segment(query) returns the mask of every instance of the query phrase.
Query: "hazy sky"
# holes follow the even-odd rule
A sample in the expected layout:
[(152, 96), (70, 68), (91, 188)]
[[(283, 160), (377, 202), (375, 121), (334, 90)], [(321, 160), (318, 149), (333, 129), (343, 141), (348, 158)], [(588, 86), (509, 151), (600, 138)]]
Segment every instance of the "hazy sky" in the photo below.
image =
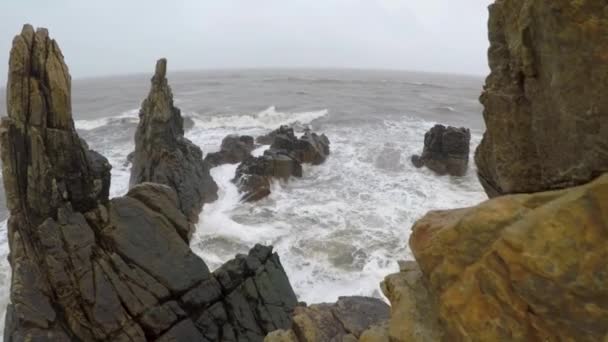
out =
[(168, 57), (171, 69), (198, 69), (254, 67), (345, 67), (416, 70), (476, 74), (487, 74), (487, 7), (491, 0), (175, 0), (106, 0), (100, 1), (78, 0), (0, 0), (0, 83), (5, 84), (9, 51), (13, 37), (25, 22), (48, 28), (51, 34), (60, 44), (73, 77), (82, 77), (152, 71), (156, 58)]

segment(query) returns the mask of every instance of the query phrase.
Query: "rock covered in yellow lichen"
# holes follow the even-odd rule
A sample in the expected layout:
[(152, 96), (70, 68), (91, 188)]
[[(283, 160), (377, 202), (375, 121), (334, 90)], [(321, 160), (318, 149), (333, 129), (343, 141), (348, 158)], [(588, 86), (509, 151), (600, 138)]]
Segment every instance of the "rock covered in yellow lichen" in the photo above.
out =
[(439, 316), (446, 329), (446, 339), (453, 341), (467, 340), (480, 341), (599, 341), (608, 336), (608, 213), (608, 173), (591, 183), (570, 189), (543, 193), (506, 196), (491, 200), (472, 208), (430, 212), (414, 225), (410, 245), (438, 306)]

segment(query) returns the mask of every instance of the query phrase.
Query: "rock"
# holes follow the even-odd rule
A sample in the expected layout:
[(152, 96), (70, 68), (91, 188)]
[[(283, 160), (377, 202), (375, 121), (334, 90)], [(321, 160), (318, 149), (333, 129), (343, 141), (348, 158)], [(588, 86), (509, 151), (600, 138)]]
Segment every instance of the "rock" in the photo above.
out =
[(330, 152), (329, 147), (330, 141), (324, 134), (320, 136), (310, 131), (306, 131), (302, 137), (298, 139), (294, 134), (293, 129), (282, 126), (274, 133), (274, 138), (270, 148), (271, 151), (281, 151), (297, 161), (301, 163), (310, 163), (314, 165), (319, 165), (325, 161)]
[(286, 125), (282, 125), (277, 129), (265, 135), (259, 136), (256, 139), (256, 143), (262, 145), (272, 145), (276, 136), (280, 134), (285, 135), (294, 136), (295, 139), (295, 137), (293, 128), (290, 127)]
[(257, 201), (269, 195), (272, 179), (288, 180), (291, 176), (302, 177), (302, 163), (309, 163), (316, 165), (323, 163), (329, 154), (329, 139), (324, 135), (320, 135), (307, 131), (299, 140), (295, 135), (292, 128), (283, 126), (265, 136), (258, 137), (258, 142), (266, 143), (272, 140), (270, 148), (264, 152), (264, 156), (247, 158), (238, 166), (234, 180), (243, 196), (242, 201)]
[(11, 52), (7, 103), (9, 116), (1, 120), (0, 141), (3, 175), (10, 213), (7, 227), (10, 250), (9, 260), (12, 268), (11, 301), (7, 306), (4, 341), (21, 341), (261, 341), (270, 331), (289, 328), (297, 300), (278, 257), (271, 247), (255, 246), (248, 255), (237, 257), (212, 274), (206, 265), (189, 247), (187, 241), (192, 224), (181, 211), (178, 194), (169, 186), (153, 183), (142, 183), (133, 187), (126, 196), (109, 200), (110, 166), (104, 157), (89, 149), (75, 130), (70, 108), (70, 77), (57, 43), (49, 38), (47, 31), (26, 25), (21, 34), (15, 38)]
[(399, 273), (387, 276), (381, 285), (382, 291), (391, 303), (391, 312), (390, 319), (386, 325), (374, 327), (366, 334), (371, 341), (382, 341), (387, 336), (387, 341), (402, 342), (417, 341), (424, 342), (443, 341), (443, 329), (439, 323), (439, 315), (433, 298), (427, 288), (418, 264), (412, 261), (401, 263)]
[[(382, 323), (382, 324), (374, 326), (364, 332), (361, 336), (359, 340), (361, 342), (390, 342), (390, 338), (388, 332), (388, 327), (387, 323)], [(410, 341), (418, 341), (416, 340), (407, 340)], [(395, 339), (394, 341), (399, 341)]]
[(491, 45), (488, 54), (491, 73), (487, 79), (481, 99), (487, 130), (475, 156), (480, 181), (490, 197), (507, 194), (536, 192), (569, 187), (585, 183), (608, 171), (608, 99), (607, 94), (608, 56), (608, 4), (604, 1), (580, 1), (560, 0), (547, 2), (540, 0), (498, 0), (490, 8), (489, 35)]
[(194, 119), (190, 116), (184, 116), (183, 119), (183, 123), (184, 131), (188, 131), (194, 128), (195, 124)]
[(357, 341), (363, 332), (369, 329), (374, 325), (381, 323), (389, 318), (389, 306), (380, 299), (354, 296), (356, 297), (342, 297), (334, 304), (316, 304), (306, 307), (296, 307), (293, 319), (293, 325), (290, 330), (277, 331), (266, 337), (265, 342), (289, 342), (340, 341)]
[(205, 162), (206, 162), (213, 167), (225, 164), (231, 164), (240, 163), (250, 156), (255, 147), (253, 137), (249, 136), (228, 135), (222, 140), (221, 147), (219, 152), (209, 153), (205, 158)]
[(466, 174), (468, 168), (470, 136), (470, 131), (465, 128), (446, 127), (442, 125), (436, 125), (425, 134), (424, 148), (421, 156), (416, 155), (412, 156), (411, 160), (414, 166), (419, 168), (425, 166), (437, 173), (441, 175), (449, 174), (455, 176), (462, 176)]
[(218, 187), (209, 173), (209, 165), (203, 161), (201, 149), (184, 137), (183, 121), (180, 110), (173, 105), (173, 97), (171, 89), (166, 78), (166, 60), (162, 59), (157, 62), (155, 74), (151, 81), (152, 86), (148, 96), (143, 102), (139, 114), (140, 120), (135, 137), (135, 150), (132, 160), (130, 187), (141, 183), (149, 182), (164, 184), (174, 188), (177, 193), (181, 210), (191, 222), (197, 222), (204, 203), (212, 202), (217, 199)]
[(471, 208), (430, 212), (414, 225), (410, 241), (410, 246), (433, 296), (437, 300), (439, 316), (446, 329), (446, 340), (502, 341), (507, 340), (532, 341), (598, 341), (604, 339), (608, 332), (608, 278), (606, 221), (608, 223), (608, 173), (588, 184), (564, 190), (498, 197)]
[(300, 163), (287, 155), (270, 150), (265, 152), (264, 156), (256, 157), (249, 157), (242, 162), (237, 168), (234, 180), (240, 190), (243, 194), (242, 201), (256, 201), (267, 196), (271, 193), (270, 186), (273, 178), (280, 179), (286, 181), (292, 176), (297, 177), (302, 177), (302, 167)]

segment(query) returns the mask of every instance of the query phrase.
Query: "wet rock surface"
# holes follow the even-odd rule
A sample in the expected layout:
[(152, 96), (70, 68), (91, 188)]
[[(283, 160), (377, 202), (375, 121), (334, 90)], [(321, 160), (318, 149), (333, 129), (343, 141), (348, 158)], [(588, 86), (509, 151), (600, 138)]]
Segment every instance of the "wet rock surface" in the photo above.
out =
[(462, 176), (466, 174), (468, 168), (469, 156), (469, 148), (471, 136), (469, 130), (465, 128), (448, 127), (441, 125), (436, 125), (425, 134), (423, 153), (420, 156), (416, 155), (412, 156), (411, 160), (414, 166), (419, 168), (425, 166), (432, 170), (440, 175), (448, 174), (455, 176)]
[(389, 319), (389, 306), (380, 299), (354, 296), (355, 297), (340, 297), (335, 304), (315, 304), (307, 307), (299, 306), (295, 309), (293, 321), (293, 325), (290, 330), (275, 331), (266, 337), (265, 342), (302, 342), (325, 341), (357, 341), (362, 334), (373, 326), (384, 322)]
[(548, 2), (540, 0), (498, 0), (490, 8), (489, 35), (491, 45), (488, 56), (491, 73), (487, 79), (481, 101), (484, 106), (484, 118), (487, 130), (475, 156), (480, 181), (490, 197), (515, 193), (526, 193), (565, 188), (583, 184), (608, 171), (608, 98), (605, 94), (608, 90), (608, 4), (604, 1), (585, 0), (581, 1), (561, 0)]
[(209, 172), (210, 166), (204, 161), (201, 149), (184, 137), (184, 122), (179, 109), (174, 106), (172, 92), (166, 77), (166, 59), (162, 59), (157, 62), (155, 73), (151, 81), (152, 85), (148, 96), (143, 102), (139, 114), (140, 120), (135, 137), (135, 151), (130, 159), (132, 163), (130, 186), (132, 187), (140, 183), (149, 182), (164, 184), (171, 187), (177, 192), (180, 208), (190, 221), (196, 222), (204, 204), (216, 201), (218, 188)]
[(242, 200), (247, 201), (257, 201), (269, 195), (272, 180), (276, 179), (285, 181), (292, 177), (302, 177), (302, 163), (308, 163), (318, 165), (324, 162), (330, 153), (329, 146), (329, 139), (324, 135), (319, 135), (309, 131), (305, 132), (301, 138), (296, 137), (292, 128), (281, 126), (280, 128), (270, 133), (266, 136), (258, 137), (257, 141), (267, 142), (271, 141), (271, 147), (264, 152), (263, 156), (246, 158), (238, 167), (233, 180), (243, 195)]
[(186, 241), (191, 223), (180, 209), (178, 195), (172, 187), (151, 183), (143, 183), (133, 187), (126, 196), (109, 200), (110, 166), (104, 157), (89, 149), (75, 131), (70, 106), (70, 75), (56, 42), (50, 39), (47, 31), (26, 25), (21, 34), (15, 38), (11, 52), (8, 88), (8, 117), (1, 119), (0, 136), (3, 177), (10, 214), (8, 232), (12, 273), (11, 302), (7, 308), (4, 341), (261, 341), (269, 331), (291, 327), (291, 314), (296, 305), (296, 298), (278, 257), (271, 248), (257, 245), (246, 255), (240, 255), (212, 273), (201, 259), (191, 251)]
[(222, 141), (220, 151), (207, 154), (205, 161), (212, 167), (224, 164), (232, 164), (239, 163), (251, 156), (251, 152), (255, 149), (255, 146), (253, 137), (249, 136), (227, 135)]

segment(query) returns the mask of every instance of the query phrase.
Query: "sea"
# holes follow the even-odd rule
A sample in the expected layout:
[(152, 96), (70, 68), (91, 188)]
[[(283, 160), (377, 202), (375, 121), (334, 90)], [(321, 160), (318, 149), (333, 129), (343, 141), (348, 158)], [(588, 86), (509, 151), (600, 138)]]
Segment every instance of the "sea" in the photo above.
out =
[[(483, 84), (482, 77), (398, 71), (293, 69), (289, 70), (226, 70), (167, 73), (177, 105), (182, 111), (182, 116), (193, 118), (194, 126), (186, 132), (186, 137), (201, 147), (204, 153), (217, 151), (223, 138), (230, 134), (258, 136), (286, 124), (293, 125), (298, 132), (307, 126), (316, 132), (326, 134), (331, 142), (331, 155), (324, 164), (317, 166), (304, 165), (303, 178), (273, 183), (270, 197), (254, 203), (241, 203), (238, 191), (232, 181), (237, 165), (224, 165), (212, 169), (211, 173), (219, 187), (219, 200), (205, 206), (191, 243), (192, 248), (213, 270), (239, 253), (245, 253), (257, 243), (275, 246), (299, 300), (309, 303), (334, 302), (339, 296), (354, 295), (382, 297), (379, 285), (385, 276), (398, 271), (398, 260), (414, 259), (407, 243), (413, 223), (430, 210), (464, 207), (480, 203), (486, 197), (477, 179), (472, 157), (485, 129), (478, 100)], [(107, 157), (112, 165), (111, 197), (127, 193), (130, 171), (127, 156), (134, 148), (134, 135), (138, 120), (138, 108), (149, 91), (151, 74), (72, 80), (73, 113), (77, 130), (90, 146)], [(414, 169), (409, 157), (422, 151), (425, 132), (437, 123), (470, 128), (472, 136), (470, 168), (465, 177), (439, 176), (426, 168)], [(10, 268), (7, 259), (8, 252), (5, 199), (0, 195), (0, 313), (9, 300)], [(5, 114), (5, 89), (0, 91), (0, 113)], [(261, 154), (269, 146), (259, 146), (253, 154)]]

